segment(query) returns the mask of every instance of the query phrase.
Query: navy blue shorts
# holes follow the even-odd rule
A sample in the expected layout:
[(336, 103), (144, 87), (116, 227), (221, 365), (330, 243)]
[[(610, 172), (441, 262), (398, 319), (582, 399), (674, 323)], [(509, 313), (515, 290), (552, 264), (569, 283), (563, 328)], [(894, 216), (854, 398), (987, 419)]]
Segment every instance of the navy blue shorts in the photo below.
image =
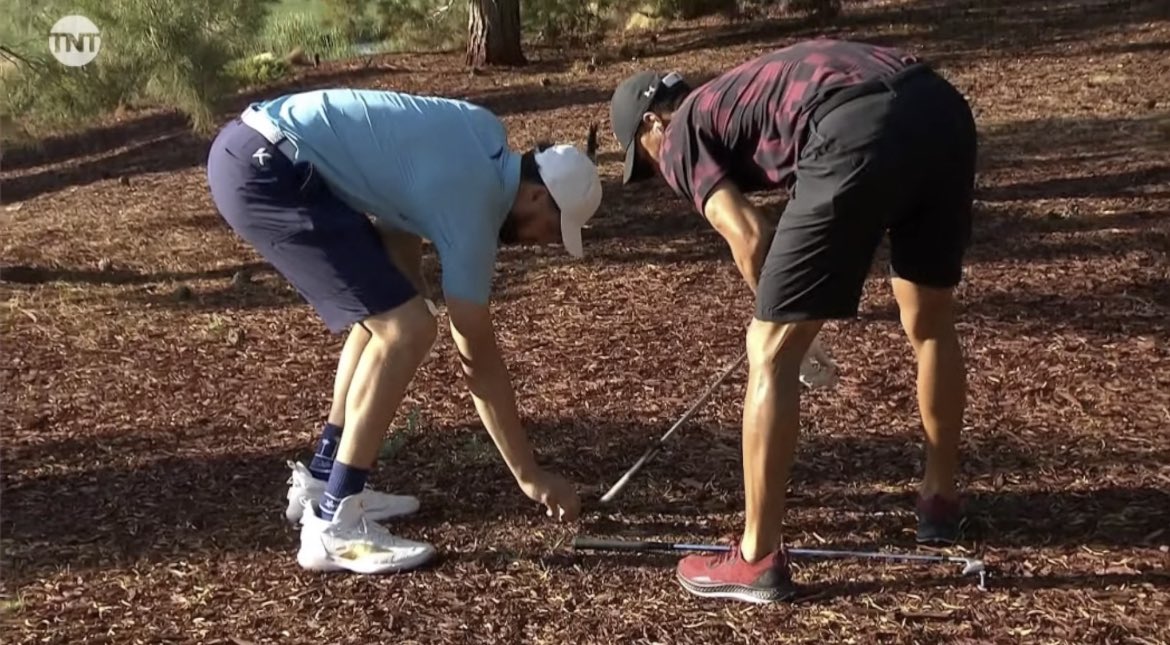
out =
[(418, 295), (410, 281), (394, 266), (371, 220), (336, 197), (310, 163), (295, 163), (254, 130), (237, 119), (225, 126), (212, 144), (208, 159), (207, 172), (212, 197), (222, 217), (239, 236), (251, 244), (270, 264), (288, 280), (314, 309), (332, 332), (337, 333), (364, 319), (393, 309)]

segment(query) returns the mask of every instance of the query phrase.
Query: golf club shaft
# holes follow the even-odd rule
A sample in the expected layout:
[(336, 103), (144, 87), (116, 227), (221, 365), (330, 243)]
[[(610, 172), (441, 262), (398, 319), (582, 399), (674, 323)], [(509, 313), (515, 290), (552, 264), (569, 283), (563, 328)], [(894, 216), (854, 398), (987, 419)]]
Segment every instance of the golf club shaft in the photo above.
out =
[[(682, 551), (727, 552), (731, 546), (715, 544), (708, 545), (645, 541), (603, 539), (577, 536), (573, 543), (574, 549), (640, 552), (655, 551)], [(789, 555), (823, 558), (855, 558), (910, 561), (940, 563), (955, 563), (967, 565), (975, 560), (967, 558), (946, 556), (892, 553), (794, 548), (788, 550)]]
[(965, 564), (970, 560), (965, 558), (947, 556), (912, 554), (854, 551), (826, 550), (795, 548), (787, 550), (792, 556), (800, 556), (834, 558), (861, 558), (945, 563), (949, 562)]
[(730, 548), (725, 545), (679, 544), (655, 541), (640, 541), (605, 539), (577, 536), (573, 542), (573, 549), (639, 552), (656, 551), (684, 551), (725, 552)]
[(671, 427), (655, 444), (651, 446), (633, 466), (600, 498), (600, 503), (608, 503), (625, 487), (633, 476), (655, 455), (659, 452), (671, 435), (688, 420), (693, 413), (711, 396), (719, 385), (740, 365), (746, 360), (746, 350), (730, 365), (708, 389)]

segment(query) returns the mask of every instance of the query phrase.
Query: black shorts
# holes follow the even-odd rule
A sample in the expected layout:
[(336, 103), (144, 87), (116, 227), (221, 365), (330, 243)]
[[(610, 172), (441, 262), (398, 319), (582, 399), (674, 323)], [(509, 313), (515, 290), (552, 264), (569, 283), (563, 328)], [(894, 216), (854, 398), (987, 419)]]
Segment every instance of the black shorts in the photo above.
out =
[(919, 285), (944, 288), (956, 286), (961, 280), (964, 254), (970, 238), (977, 143), (973, 115), (961, 93), (933, 71), (921, 67), (852, 91), (849, 96), (828, 97), (809, 119), (808, 141), (799, 154), (792, 197), (782, 214), (764, 264), (757, 293), (756, 318), (774, 322), (849, 318), (855, 316), (873, 257), (884, 233), (890, 236), (892, 274)]

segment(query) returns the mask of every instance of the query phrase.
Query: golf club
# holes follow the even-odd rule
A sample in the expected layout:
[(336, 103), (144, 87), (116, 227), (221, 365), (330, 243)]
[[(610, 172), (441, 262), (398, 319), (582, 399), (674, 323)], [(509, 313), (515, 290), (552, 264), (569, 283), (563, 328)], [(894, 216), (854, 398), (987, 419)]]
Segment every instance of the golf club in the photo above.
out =
[[(633, 476), (652, 458), (660, 451), (670, 437), (713, 393), (729, 374), (746, 360), (746, 350), (728, 367), (708, 389), (670, 428), (663, 436), (644, 453), (641, 457), (600, 499), (601, 504), (607, 503), (623, 490)], [(837, 381), (837, 367), (815, 338), (802, 365), (800, 380), (806, 386), (812, 388), (833, 387)]]
[(730, 365), (708, 389), (670, 428), (665, 434), (642, 455), (637, 461), (600, 499), (601, 504), (608, 503), (627, 485), (630, 480), (656, 453), (660, 451), (672, 434), (706, 401), (729, 374), (746, 360), (746, 350)]
[[(979, 574), (979, 589), (986, 589), (986, 570), (983, 561), (979, 559), (953, 556), (857, 551), (794, 548), (786, 550), (791, 556), (813, 558), (852, 558), (929, 563), (952, 563), (964, 565), (960, 575)], [(573, 550), (591, 550), (633, 552), (668, 552), (687, 551), (710, 552), (729, 552), (731, 547), (727, 545), (711, 544), (692, 544), (649, 541), (621, 540), (576, 536), (572, 545)]]

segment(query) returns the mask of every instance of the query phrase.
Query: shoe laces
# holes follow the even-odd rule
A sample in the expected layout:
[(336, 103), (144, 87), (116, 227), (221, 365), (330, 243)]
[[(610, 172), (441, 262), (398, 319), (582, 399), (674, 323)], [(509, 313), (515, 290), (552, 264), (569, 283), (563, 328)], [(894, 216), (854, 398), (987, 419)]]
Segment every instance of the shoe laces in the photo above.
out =
[(718, 567), (730, 562), (742, 559), (739, 544), (737, 540), (731, 540), (727, 551), (717, 553), (710, 566), (713, 568)]

